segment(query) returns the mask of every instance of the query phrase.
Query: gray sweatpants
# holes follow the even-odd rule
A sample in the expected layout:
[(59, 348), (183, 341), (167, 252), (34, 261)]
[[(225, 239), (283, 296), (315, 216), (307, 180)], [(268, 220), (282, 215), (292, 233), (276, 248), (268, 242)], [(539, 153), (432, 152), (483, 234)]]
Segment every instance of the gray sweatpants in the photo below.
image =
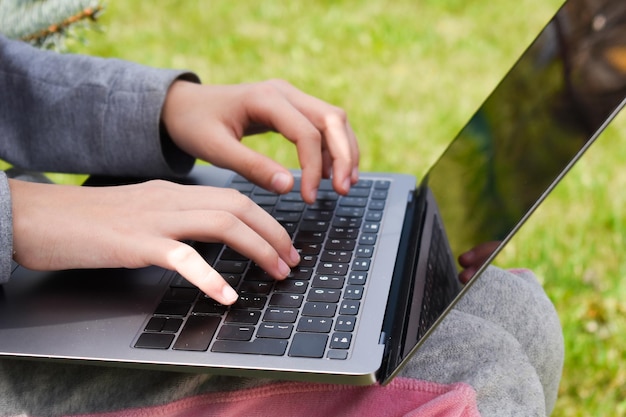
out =
[[(436, 330), (402, 372), (402, 376), (442, 383), (466, 382), (476, 390), (480, 413), (484, 416), (548, 416), (554, 407), (563, 364), (563, 342), (560, 324), (553, 306), (531, 272), (514, 273), (491, 267), (484, 273), (454, 310)], [(266, 380), (117, 368), (96, 367), (3, 359), (0, 363), (0, 415), (26, 415), (49, 416), (101, 412), (163, 404), (200, 393), (253, 387), (269, 382)]]

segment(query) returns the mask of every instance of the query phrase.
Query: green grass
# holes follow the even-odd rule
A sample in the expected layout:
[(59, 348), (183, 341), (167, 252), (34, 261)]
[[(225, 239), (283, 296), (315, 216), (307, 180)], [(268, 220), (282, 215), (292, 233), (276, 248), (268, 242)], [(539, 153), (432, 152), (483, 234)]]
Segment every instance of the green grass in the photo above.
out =
[[(286, 79), (302, 89), (345, 108), (361, 142), (363, 170), (385, 170), (411, 172), (419, 176), (465, 122), (529, 42), (555, 11), (561, 0), (507, 0), (496, 2), (469, 0), (384, 0), (302, 1), (183, 1), (135, 2), (111, 0), (101, 21), (103, 33), (88, 32), (86, 45), (73, 45), (75, 51), (122, 58), (154, 66), (194, 69), (206, 83), (238, 83), (277, 77)], [(626, 238), (626, 176), (620, 168), (626, 157), (626, 113), (603, 135), (498, 258), (498, 265), (532, 268), (542, 280), (562, 319), (567, 352), (564, 374), (555, 416), (626, 415), (626, 370), (621, 365), (626, 358), (624, 345), (626, 303), (621, 295), (626, 289), (621, 279), (626, 272), (623, 249)], [(290, 166), (297, 166), (294, 150), (276, 136), (247, 139), (248, 144)]]

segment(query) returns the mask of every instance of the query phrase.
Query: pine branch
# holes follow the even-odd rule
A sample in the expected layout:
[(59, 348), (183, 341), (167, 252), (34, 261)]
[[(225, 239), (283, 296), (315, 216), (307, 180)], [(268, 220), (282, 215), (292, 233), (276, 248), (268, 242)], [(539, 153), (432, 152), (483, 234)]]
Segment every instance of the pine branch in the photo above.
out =
[(103, 9), (100, 0), (0, 0), (0, 32), (10, 38), (23, 40), (40, 47), (58, 47), (70, 28), (90, 23), (96, 20)]

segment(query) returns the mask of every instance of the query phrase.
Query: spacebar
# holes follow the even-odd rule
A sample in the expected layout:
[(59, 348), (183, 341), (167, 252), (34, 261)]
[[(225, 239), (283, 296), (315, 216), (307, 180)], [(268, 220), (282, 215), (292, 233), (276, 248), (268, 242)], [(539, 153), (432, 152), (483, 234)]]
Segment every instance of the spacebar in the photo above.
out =
[(271, 339), (256, 339), (250, 342), (234, 341), (216, 341), (210, 350), (214, 352), (227, 353), (255, 354), (268, 355), (273, 355), (280, 356), (285, 354), (287, 344), (287, 340)]

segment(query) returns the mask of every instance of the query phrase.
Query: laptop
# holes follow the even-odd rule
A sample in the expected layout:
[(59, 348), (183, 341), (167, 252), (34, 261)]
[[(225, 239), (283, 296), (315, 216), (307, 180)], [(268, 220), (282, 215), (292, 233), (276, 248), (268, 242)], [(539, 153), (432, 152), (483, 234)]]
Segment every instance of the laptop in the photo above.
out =
[[(303, 204), (297, 191), (279, 196), (254, 186), (230, 171), (200, 164), (180, 183), (235, 187), (276, 217), (292, 236), (304, 260), (285, 281), (275, 282), (241, 255), (219, 244), (189, 242), (240, 292), (240, 300), (232, 307), (223, 306), (208, 298), (176, 273), (155, 267), (134, 270), (118, 269), (35, 272), (16, 265), (9, 283), (3, 285), (0, 300), (0, 357), (121, 366), (363, 385), (389, 382), (414, 354), (499, 251), (622, 108), (626, 98), (626, 67), (622, 58), (626, 49), (626, 4), (621, 0), (567, 0), (419, 183), (412, 175), (389, 173), (365, 173), (347, 196), (337, 196), (327, 182), (321, 184), (318, 200), (312, 205)], [(486, 258), (477, 266), (469, 283), (461, 284), (459, 277), (464, 271), (457, 261), (461, 254), (476, 247), (489, 247)], [(91, 177), (88, 186), (137, 181), (141, 179)]]

